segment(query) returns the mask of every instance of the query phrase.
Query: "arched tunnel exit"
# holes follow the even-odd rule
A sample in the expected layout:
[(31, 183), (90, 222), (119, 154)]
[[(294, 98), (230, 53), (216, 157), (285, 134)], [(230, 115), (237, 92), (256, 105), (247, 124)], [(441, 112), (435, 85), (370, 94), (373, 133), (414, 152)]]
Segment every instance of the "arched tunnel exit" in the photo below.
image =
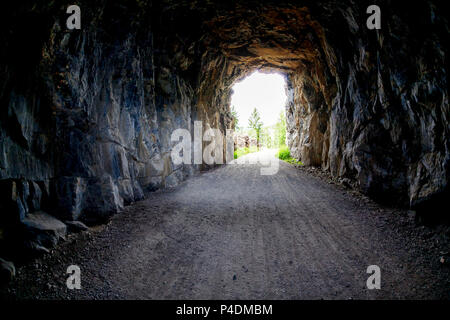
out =
[(233, 119), (232, 126), (234, 130), (234, 158), (253, 152), (257, 152), (263, 149), (272, 149), (287, 148), (286, 143), (286, 112), (287, 98), (286, 94), (287, 86), (285, 75), (278, 73), (265, 73), (257, 70), (240, 81), (236, 82), (233, 86), (230, 107)]
[[(0, 298), (12, 299), (396, 299), (449, 299), (448, 213), (441, 208), (448, 194), (450, 147), (448, 88), (448, 21), (441, 2), (423, 0), (412, 6), (403, 6), (392, 1), (284, 1), (113, 1), (97, 3), (79, 1), (76, 5), (51, 2), (45, 5), (16, 3), (1, 23), (3, 49), (0, 53), (0, 261), (2, 280)], [(257, 71), (282, 77), (285, 99), (279, 112), (266, 117), (256, 104), (249, 112), (237, 108), (232, 94)], [(267, 166), (259, 163), (259, 153), (276, 170), (267, 175)], [(255, 101), (275, 87), (275, 83), (252, 97)], [(242, 137), (226, 135), (231, 129), (239, 134), (239, 126), (246, 127)]]

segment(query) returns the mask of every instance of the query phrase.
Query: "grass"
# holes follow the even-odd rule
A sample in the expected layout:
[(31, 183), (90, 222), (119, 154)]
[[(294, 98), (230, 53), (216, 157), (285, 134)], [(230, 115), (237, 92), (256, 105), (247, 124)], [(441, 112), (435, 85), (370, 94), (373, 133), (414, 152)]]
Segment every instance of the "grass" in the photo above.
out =
[(278, 157), (279, 159), (294, 165), (303, 165), (303, 163), (301, 161), (297, 160), (291, 156), (289, 148), (287, 146), (284, 146), (280, 147), (276, 155), (277, 159)]
[(242, 156), (251, 153), (256, 152), (258, 151), (256, 146), (252, 146), (249, 148), (246, 147), (237, 149), (234, 152), (234, 159), (236, 159)]

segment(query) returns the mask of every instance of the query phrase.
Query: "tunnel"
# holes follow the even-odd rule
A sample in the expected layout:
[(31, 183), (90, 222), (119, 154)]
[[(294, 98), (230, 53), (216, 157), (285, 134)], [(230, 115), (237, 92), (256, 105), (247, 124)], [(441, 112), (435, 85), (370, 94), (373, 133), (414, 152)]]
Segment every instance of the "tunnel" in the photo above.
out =
[[(81, 28), (68, 29), (67, 0), (39, 5), (27, 1), (13, 6), (1, 20), (0, 87), (0, 198), (0, 256), (21, 260), (19, 252), (31, 257), (58, 242), (57, 237), (30, 232), (27, 226), (39, 220), (81, 222), (89, 226), (105, 222), (134, 203), (153, 197), (155, 191), (174, 188), (211, 168), (204, 163), (176, 164), (171, 158), (173, 130), (183, 128), (194, 134), (194, 123), (201, 120), (204, 130), (215, 127), (223, 133), (233, 128), (230, 102), (233, 84), (256, 71), (281, 73), (286, 77), (286, 140), (292, 156), (304, 165), (326, 173), (337, 183), (345, 183), (381, 205), (414, 211), (424, 219), (448, 221), (448, 212), (441, 208), (449, 194), (450, 135), (448, 93), (448, 21), (441, 1), (422, 1), (414, 5), (388, 0), (362, 1), (289, 0), (277, 1), (202, 1), (164, 0), (77, 2), (81, 13)], [(381, 8), (381, 28), (369, 28), (367, 7), (375, 4)]]

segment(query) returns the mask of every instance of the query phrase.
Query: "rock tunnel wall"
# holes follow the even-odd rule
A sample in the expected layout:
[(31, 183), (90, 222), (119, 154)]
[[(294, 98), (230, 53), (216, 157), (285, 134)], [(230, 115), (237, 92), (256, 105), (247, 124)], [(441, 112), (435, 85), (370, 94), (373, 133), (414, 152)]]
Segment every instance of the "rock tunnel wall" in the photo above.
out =
[(428, 201), (433, 202), (448, 193), (449, 163), (449, 113), (447, 81), (448, 55), (448, 25), (446, 20), (439, 16), (439, 5), (427, 1), (411, 7), (404, 3), (386, 2), (381, 4), (383, 16), (382, 30), (368, 30), (365, 26), (366, 15), (363, 6), (336, 7), (326, 21), (321, 18), (324, 14), (317, 15), (322, 31), (317, 33), (321, 43), (320, 58), (313, 64), (308, 64), (292, 75), (288, 91), (291, 96), (287, 109), (288, 129), (288, 142), (294, 155), (308, 165), (314, 165), (330, 171), (333, 177), (354, 179), (362, 191), (379, 200), (400, 205), (410, 205), (417, 208)]
[[(226, 128), (231, 120), (227, 112), (214, 109), (205, 101), (197, 105), (196, 84), (197, 78), (185, 70), (194, 60), (179, 51), (180, 39), (171, 35), (170, 29), (155, 35), (155, 31), (173, 17), (162, 14), (163, 9), (150, 3), (105, 3), (96, 6), (86, 2), (79, 5), (83, 8), (83, 21), (89, 21), (82, 30), (66, 30), (65, 5), (38, 8), (30, 6), (18, 7), (4, 24), (7, 31), (1, 40), (8, 45), (2, 53), (0, 152), (0, 181), (1, 195), (0, 237), (3, 250), (9, 251), (11, 239), (17, 244), (25, 239), (26, 247), (39, 248), (45, 245), (35, 233), (35, 228), (29, 228), (27, 217), (37, 213), (46, 212), (63, 221), (80, 220), (86, 222), (100, 221), (121, 210), (126, 204), (143, 199), (146, 192), (176, 185), (190, 175), (201, 169), (201, 165), (174, 165), (170, 153), (175, 142), (171, 142), (171, 133), (178, 128), (192, 130), (194, 120), (203, 120), (206, 126)], [(36, 29), (30, 30), (28, 25), (19, 25), (24, 18), (36, 23)]]
[[(35, 64), (17, 74), (21, 61), (8, 62), (4, 65), (6, 76), (2, 97), (2, 136), (1, 179), (8, 196), (13, 195), (8, 210), (16, 210), (22, 218), (27, 212), (41, 209), (41, 202), (59, 218), (71, 220), (93, 216), (100, 218), (120, 210), (124, 204), (143, 198), (145, 191), (175, 185), (191, 171), (181, 166), (175, 167), (170, 159), (171, 144), (170, 139), (171, 132), (178, 127), (190, 128), (191, 121), (193, 90), (184, 79), (173, 74), (168, 61), (164, 61), (154, 50), (154, 38), (150, 25), (141, 36), (131, 25), (139, 10), (119, 18), (120, 6), (104, 6), (99, 8), (87, 6), (89, 15), (83, 19), (102, 17), (81, 31), (67, 32), (64, 18), (49, 23), (49, 32), (38, 30), (49, 37), (34, 45), (41, 46), (33, 53), (41, 55), (34, 58)], [(45, 13), (35, 12), (36, 18), (46, 18)], [(23, 34), (26, 42), (30, 37), (42, 35)], [(11, 49), (17, 51), (27, 49), (18, 46)], [(23, 76), (28, 83), (22, 87)]]
[(2, 36), (0, 95), (0, 177), (1, 199), (0, 238), (8, 238), (31, 212), (45, 211), (62, 220), (99, 220), (119, 211), (124, 205), (143, 198), (146, 192), (175, 185), (203, 167), (203, 165), (174, 165), (170, 157), (172, 131), (180, 127), (193, 131), (194, 121), (202, 120), (204, 128), (219, 128), (222, 132), (231, 127), (229, 104), (232, 84), (256, 69), (280, 72), (287, 76), (289, 102), (287, 106), (288, 144), (294, 156), (308, 165), (320, 166), (336, 177), (353, 179), (363, 191), (381, 200), (390, 200), (402, 205), (417, 205), (430, 202), (448, 192), (449, 164), (449, 143), (447, 73), (448, 26), (438, 3), (425, 1), (419, 6), (400, 5), (393, 1), (374, 1), (382, 7), (382, 29), (377, 31), (365, 28), (367, 3), (348, 1), (195, 1), (103, 1), (95, 3), (81, 0), (78, 4), (82, 9), (82, 30), (66, 30), (66, 3), (44, 5), (20, 4), (2, 22)]

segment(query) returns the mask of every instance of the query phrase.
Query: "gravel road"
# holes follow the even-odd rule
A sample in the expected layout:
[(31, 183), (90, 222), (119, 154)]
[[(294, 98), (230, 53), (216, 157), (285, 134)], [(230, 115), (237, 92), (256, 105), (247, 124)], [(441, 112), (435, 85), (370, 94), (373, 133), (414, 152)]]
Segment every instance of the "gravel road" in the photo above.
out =
[[(422, 226), (416, 226), (403, 211), (380, 206), (351, 190), (328, 181), (280, 160), (278, 173), (274, 175), (260, 175), (261, 164), (240, 164), (228, 165), (197, 175), (174, 188), (151, 193), (147, 199), (129, 206), (107, 224), (73, 236), (49, 255), (20, 267), (17, 278), (2, 294), (5, 298), (87, 299), (407, 299), (449, 298), (449, 268), (439, 263), (439, 255), (448, 248), (448, 233)], [(66, 289), (66, 269), (71, 263), (81, 267), (82, 290)], [(369, 290), (366, 286), (368, 265), (378, 265), (381, 271), (381, 290)]]

